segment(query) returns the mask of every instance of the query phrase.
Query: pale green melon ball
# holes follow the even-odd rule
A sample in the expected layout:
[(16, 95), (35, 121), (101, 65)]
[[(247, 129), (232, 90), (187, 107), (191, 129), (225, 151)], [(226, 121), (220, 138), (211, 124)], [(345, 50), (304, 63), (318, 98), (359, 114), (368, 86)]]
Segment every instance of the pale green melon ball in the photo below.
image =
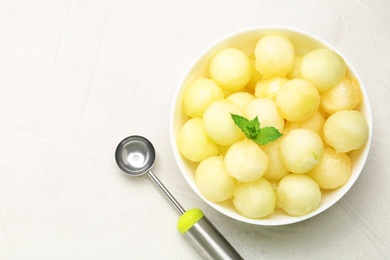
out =
[(211, 80), (206, 78), (197, 78), (189, 83), (186, 87), (183, 94), (182, 100), (182, 104), (183, 112), (187, 115), (191, 117), (202, 117), (205, 110), (211, 103), (217, 100), (223, 99), (224, 95), (220, 87)]
[(256, 98), (247, 104), (244, 109), (244, 113), (245, 117), (251, 120), (257, 116), (260, 123), (260, 128), (267, 127), (274, 127), (281, 132), (283, 131), (285, 122), (282, 116), (279, 112), (274, 101), (270, 99), (266, 98)]
[(290, 171), (286, 168), (281, 159), (281, 157), (279, 151), (280, 141), (281, 143), (282, 138), (280, 138), (264, 146), (262, 146), (262, 150), (269, 156), (269, 165), (263, 177), (271, 181), (277, 181), (284, 177), (286, 175), (290, 173)]
[(292, 216), (301, 216), (309, 213), (318, 208), (322, 196), (319, 185), (316, 182), (306, 175), (302, 174), (289, 174), (281, 179), (277, 188), (277, 206), (283, 209), (288, 214)]
[(334, 189), (339, 187), (345, 184), (349, 180), (352, 170), (352, 164), (351, 160), (347, 154), (343, 153), (338, 153), (331, 147), (325, 148), (323, 156), (319, 164), (306, 174), (318, 183), (321, 189)]
[(367, 143), (369, 132), (369, 128), (367, 123), (362, 113), (358, 111), (354, 110), (345, 110), (334, 113), (325, 121), (324, 128), (324, 138), (327, 143), (334, 148), (338, 152), (344, 152), (346, 153), (353, 150), (356, 150), (362, 147)]
[(249, 57), (251, 64), (252, 70), (252, 74), (251, 78), (246, 86), (249, 90), (254, 90), (255, 88), (256, 83), (262, 78), (262, 76), (256, 68), (256, 59), (254, 54), (253, 54), (249, 56)]
[(303, 79), (297, 78), (298, 79), (293, 79), (286, 82), (279, 91), (276, 97), (276, 103), (277, 107), (281, 114), (286, 120), (295, 122), (299, 122), (304, 121), (308, 119), (314, 115), (317, 111), (319, 107), (320, 103), (320, 97), (319, 93), (315, 87), (309, 82)]
[(301, 129), (295, 129), (290, 131), (281, 141), (279, 149), (280, 155), (283, 163), (290, 172), (297, 173), (306, 173), (317, 165), (320, 161), (322, 157), (324, 148), (322, 140), (318, 134), (314, 130), (299, 128)]
[(251, 182), (260, 179), (264, 174), (268, 167), (269, 163), (269, 159), (266, 153), (264, 153), (257, 143), (252, 140), (244, 139), (233, 144), (228, 150), (225, 156), (224, 161), (229, 174), (238, 180), (242, 182)]
[(358, 81), (354, 78), (349, 77), (345, 77), (340, 81), (333, 87), (326, 91), (321, 94), (321, 106), (324, 111), (329, 114), (333, 114), (334, 113), (343, 110), (349, 110), (354, 109), (362, 102), (363, 98)]
[(240, 91), (247, 85), (250, 80), (252, 76), (252, 66), (249, 57), (245, 53), (240, 50), (233, 48), (227, 48), (220, 51), (212, 57), (209, 66), (209, 72), (210, 78), (216, 82), (219, 86), (229, 91)]
[(191, 161), (196, 162), (200, 162), (208, 157), (217, 155), (220, 153), (220, 149), (218, 145), (211, 140), (207, 135), (204, 129), (202, 120), (199, 118), (192, 118), (186, 122), (180, 130), (178, 134), (177, 144), (180, 152), (184, 157)]
[(261, 38), (257, 43), (255, 47), (256, 67), (257, 69), (264, 78), (279, 76), (285, 77), (292, 69), (294, 64), (295, 53), (295, 49), (292, 43), (287, 37), (280, 35), (268, 35)]
[(276, 96), (279, 91), (283, 85), (287, 82), (287, 78), (283, 77), (272, 77), (274, 78), (263, 79), (258, 81), (255, 87), (255, 91), (254, 96), (257, 98), (268, 98), (274, 100), (276, 99)]
[(203, 117), (203, 122), (204, 128), (208, 136), (216, 143), (224, 146), (228, 146), (244, 138), (244, 134), (238, 126), (236, 126), (230, 114), (243, 115), (242, 109), (235, 103), (230, 100), (224, 99), (222, 100), (216, 101), (209, 106), (206, 110)]
[(327, 49), (320, 48), (312, 51), (304, 55), (300, 64), (299, 75), (303, 78), (311, 82), (318, 90), (320, 92), (326, 91), (338, 83), (346, 74), (346, 66), (344, 60), (335, 52), (331, 50)]
[(287, 121), (285, 125), (284, 133), (282, 134), (287, 135), (291, 130), (301, 128), (309, 129), (314, 130), (323, 140), (323, 128), (325, 121), (325, 119), (323, 115), (318, 111), (313, 116), (306, 120), (301, 122), (295, 122)]
[(275, 208), (276, 202), (276, 198), (274, 190), (270, 182), (264, 178), (262, 178), (254, 182), (245, 183), (243, 182), (238, 182), (237, 187), (234, 193), (233, 204), (238, 213), (246, 217), (251, 218), (262, 218), (272, 214)]
[(293, 67), (292, 69), (286, 77), (289, 79), (298, 78), (300, 77), (299, 72), (300, 64), (303, 58), (304, 57), (300, 55), (295, 57)]
[(226, 99), (230, 100), (234, 102), (238, 105), (241, 107), (239, 108), (244, 108), (249, 102), (255, 99), (255, 97), (251, 94), (247, 92), (239, 91), (241, 92), (236, 92), (228, 96)]
[(224, 165), (224, 162), (222, 156), (214, 156), (206, 159), (199, 164), (196, 170), (195, 175), (195, 181), (199, 190), (204, 197), (213, 202), (221, 202), (229, 199), (233, 197), (234, 192), (236, 184), (236, 180), (229, 175)]

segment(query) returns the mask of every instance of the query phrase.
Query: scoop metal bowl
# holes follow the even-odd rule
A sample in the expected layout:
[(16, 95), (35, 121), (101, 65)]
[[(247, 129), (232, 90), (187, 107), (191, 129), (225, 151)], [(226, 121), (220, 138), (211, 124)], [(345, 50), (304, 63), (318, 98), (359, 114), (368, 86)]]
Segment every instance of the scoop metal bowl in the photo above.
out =
[(207, 259), (243, 259), (240, 255), (206, 217), (200, 209), (191, 209), (187, 211), (183, 208), (151, 170), (156, 160), (156, 152), (151, 142), (147, 138), (140, 136), (134, 135), (126, 138), (121, 141), (116, 148), (115, 157), (118, 167), (124, 172), (131, 176), (140, 176), (146, 173), (167, 197), (181, 214), (178, 223), (178, 229), (202, 256)]

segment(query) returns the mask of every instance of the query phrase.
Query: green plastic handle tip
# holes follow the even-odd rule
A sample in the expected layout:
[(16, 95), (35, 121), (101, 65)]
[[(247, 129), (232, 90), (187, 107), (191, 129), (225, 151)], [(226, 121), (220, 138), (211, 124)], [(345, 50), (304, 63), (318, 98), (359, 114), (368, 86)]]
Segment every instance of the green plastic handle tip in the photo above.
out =
[(177, 226), (179, 231), (183, 234), (187, 232), (193, 226), (202, 218), (204, 217), (204, 213), (199, 209), (198, 208), (194, 208), (194, 209), (187, 210), (186, 212), (181, 215), (178, 221), (178, 225)]

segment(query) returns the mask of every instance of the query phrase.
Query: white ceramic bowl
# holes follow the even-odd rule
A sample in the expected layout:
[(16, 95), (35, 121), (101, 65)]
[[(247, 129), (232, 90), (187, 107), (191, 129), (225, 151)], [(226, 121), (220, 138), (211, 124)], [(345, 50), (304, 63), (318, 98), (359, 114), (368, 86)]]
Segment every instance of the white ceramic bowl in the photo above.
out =
[[(359, 176), (364, 166), (368, 155), (371, 142), (372, 132), (372, 120), (370, 104), (368, 98), (364, 85), (356, 71), (344, 56), (331, 45), (322, 39), (312, 34), (297, 29), (285, 27), (272, 27), (267, 26), (251, 28), (233, 33), (217, 41), (200, 54), (190, 66), (179, 83), (174, 99), (171, 110), (170, 127), (170, 137), (175, 159), (185, 179), (193, 190), (207, 203), (216, 210), (225, 215), (236, 220), (257, 225), (272, 226), (282, 225), (294, 223), (308, 219), (324, 211), (333, 205), (344, 196), (353, 185)], [(370, 129), (368, 141), (364, 147), (356, 151), (350, 153), (353, 166), (352, 173), (348, 182), (340, 188), (331, 191), (323, 192), (321, 203), (317, 209), (310, 213), (303, 216), (295, 217), (289, 216), (280, 209), (276, 209), (274, 213), (266, 218), (258, 219), (253, 219), (242, 216), (236, 212), (230, 200), (223, 203), (215, 203), (208, 200), (201, 194), (194, 180), (194, 173), (197, 164), (191, 162), (182, 157), (177, 146), (177, 136), (180, 129), (189, 118), (183, 113), (181, 106), (182, 94), (185, 87), (190, 81), (200, 76), (207, 75), (207, 70), (208, 64), (212, 56), (220, 50), (229, 47), (237, 48), (244, 51), (249, 55), (253, 53), (255, 45), (260, 38), (268, 33), (276, 33), (288, 36), (293, 43), (295, 47), (297, 55), (303, 54), (313, 49), (320, 47), (331, 49), (338, 53), (345, 61), (349, 71), (359, 82), (363, 95), (364, 99), (357, 109), (362, 112), (366, 119)]]

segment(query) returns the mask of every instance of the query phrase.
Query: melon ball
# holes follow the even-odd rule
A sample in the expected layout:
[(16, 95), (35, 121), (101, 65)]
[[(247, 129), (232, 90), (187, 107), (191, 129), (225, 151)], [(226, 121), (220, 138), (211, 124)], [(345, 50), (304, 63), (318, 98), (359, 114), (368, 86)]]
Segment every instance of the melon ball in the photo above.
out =
[(269, 159), (266, 153), (253, 141), (246, 138), (242, 140), (233, 144), (228, 150), (225, 156), (224, 160), (226, 168), (230, 175), (242, 182), (250, 182), (255, 181), (261, 178), (264, 174), (269, 164)]
[(236, 126), (231, 116), (231, 113), (238, 115), (243, 116), (243, 112), (241, 108), (235, 103), (230, 100), (225, 99), (216, 101), (209, 106), (204, 113), (203, 118), (203, 122), (204, 128), (208, 136), (216, 143), (220, 145), (227, 146), (232, 144), (244, 138), (244, 134), (238, 126)]
[(223, 156), (225, 156), (227, 152), (230, 147), (231, 146), (219, 146), (220, 148), (220, 154)]
[(321, 193), (319, 185), (312, 179), (306, 175), (302, 174), (289, 174), (280, 180), (277, 190), (277, 205), (285, 211), (291, 216), (301, 216), (311, 212), (319, 207), (321, 199)]
[(343, 110), (350, 110), (354, 109), (362, 102), (363, 98), (358, 81), (354, 78), (349, 77), (345, 77), (333, 87), (326, 91), (321, 94), (321, 106), (326, 113), (331, 114)]
[(279, 112), (274, 101), (270, 99), (264, 98), (257, 98), (247, 104), (244, 109), (244, 113), (245, 117), (251, 120), (257, 116), (260, 123), (261, 128), (268, 126), (274, 127), (280, 131), (278, 132), (282, 132), (284, 128), (284, 120), (282, 116)]
[(185, 114), (191, 117), (202, 117), (205, 110), (211, 103), (217, 100), (223, 99), (224, 95), (220, 87), (215, 84), (212, 80), (204, 78), (197, 78), (189, 83), (186, 87), (183, 94), (182, 101), (182, 107)]
[(284, 177), (286, 175), (290, 173), (290, 172), (285, 166), (282, 162), (281, 157), (279, 151), (279, 146), (282, 139), (280, 138), (260, 148), (268, 155), (269, 159), (269, 164), (267, 169), (265, 172), (263, 177), (271, 181), (277, 181)]
[(287, 121), (285, 125), (285, 128), (283, 134), (287, 136), (288, 132), (294, 129), (302, 128), (314, 130), (323, 140), (323, 128), (325, 121), (325, 119), (323, 115), (318, 111), (312, 117), (304, 121), (300, 122), (295, 122)]
[(329, 114), (323, 110), (321, 106), (320, 106), (318, 110), (318, 111), (325, 119), (326, 120), (329, 116)]
[(294, 64), (295, 52), (294, 47), (292, 43), (287, 37), (280, 35), (268, 35), (261, 38), (257, 43), (255, 47), (256, 67), (258, 71), (262, 74), (264, 78), (279, 76), (285, 77), (292, 69)]
[(202, 119), (198, 118), (193, 118), (188, 120), (179, 131), (178, 136), (177, 142), (178, 148), (181, 154), (187, 159), (194, 162), (200, 162), (208, 157), (217, 155), (220, 153), (220, 149), (218, 145), (211, 140), (207, 135), (204, 129)]
[(315, 87), (309, 82), (303, 79), (298, 78), (287, 81), (279, 91), (276, 97), (276, 104), (278, 109), (283, 117), (284, 118), (289, 121), (299, 122), (304, 121), (308, 119), (314, 115), (318, 109), (320, 104), (320, 97), (319, 93)]
[(274, 211), (276, 202), (276, 198), (274, 190), (270, 182), (264, 178), (262, 178), (256, 181), (247, 183), (238, 182), (237, 187), (234, 193), (233, 203), (235, 208), (240, 215), (250, 218), (261, 218), (265, 217), (269, 215)]
[(243, 89), (248, 83), (251, 78), (252, 74), (252, 66), (248, 56), (240, 50), (233, 48), (227, 48), (220, 51), (212, 57), (209, 66), (209, 72), (210, 78), (216, 82), (219, 86), (227, 90), (232, 91), (239, 91)]
[(268, 98), (274, 100), (276, 99), (276, 95), (283, 85), (283, 84), (287, 82), (287, 79), (283, 77), (272, 77), (274, 78), (263, 79), (257, 82), (257, 83), (255, 87), (255, 91), (254, 96), (257, 98)]
[(311, 82), (318, 90), (320, 92), (326, 91), (338, 83), (346, 74), (346, 66), (344, 60), (335, 52), (331, 50), (327, 49), (320, 48), (312, 51), (304, 55), (300, 64), (299, 75), (303, 78)]
[(256, 64), (255, 55), (253, 54), (249, 56), (249, 57), (251, 64), (252, 70), (252, 74), (251, 78), (246, 86), (249, 90), (255, 90), (256, 83), (262, 78), (262, 76), (258, 71), (256, 68)]
[(300, 77), (299, 72), (300, 64), (303, 58), (304, 57), (300, 55), (296, 55), (298, 56), (295, 56), (294, 62), (292, 70), (288, 73), (286, 77), (289, 79), (298, 78)]
[(324, 153), (322, 158), (319, 164), (306, 174), (318, 183), (321, 189), (334, 189), (339, 187), (345, 184), (349, 180), (352, 170), (352, 164), (351, 160), (347, 154), (343, 153), (337, 153), (332, 147), (328, 147), (324, 149)]
[(222, 156), (214, 156), (206, 159), (201, 162), (196, 169), (195, 174), (195, 181), (199, 190), (204, 197), (213, 202), (221, 202), (229, 199), (233, 197), (234, 192), (236, 184), (236, 180), (228, 174), (224, 164)]
[(306, 173), (317, 165), (320, 161), (322, 157), (324, 148), (322, 140), (318, 134), (314, 130), (299, 128), (301, 129), (295, 129), (291, 131), (285, 136), (282, 139), (279, 148), (280, 155), (283, 163), (290, 172), (297, 173)]
[(251, 94), (247, 92), (236, 92), (230, 95), (225, 99), (227, 99), (232, 101), (238, 105), (243, 109), (249, 102), (255, 99), (255, 97)]
[(365, 145), (368, 139), (369, 132), (369, 128), (367, 123), (364, 117), (361, 112), (354, 110), (345, 110), (334, 113), (330, 116), (326, 121), (324, 125), (324, 140), (338, 152), (347, 152), (358, 149)]

